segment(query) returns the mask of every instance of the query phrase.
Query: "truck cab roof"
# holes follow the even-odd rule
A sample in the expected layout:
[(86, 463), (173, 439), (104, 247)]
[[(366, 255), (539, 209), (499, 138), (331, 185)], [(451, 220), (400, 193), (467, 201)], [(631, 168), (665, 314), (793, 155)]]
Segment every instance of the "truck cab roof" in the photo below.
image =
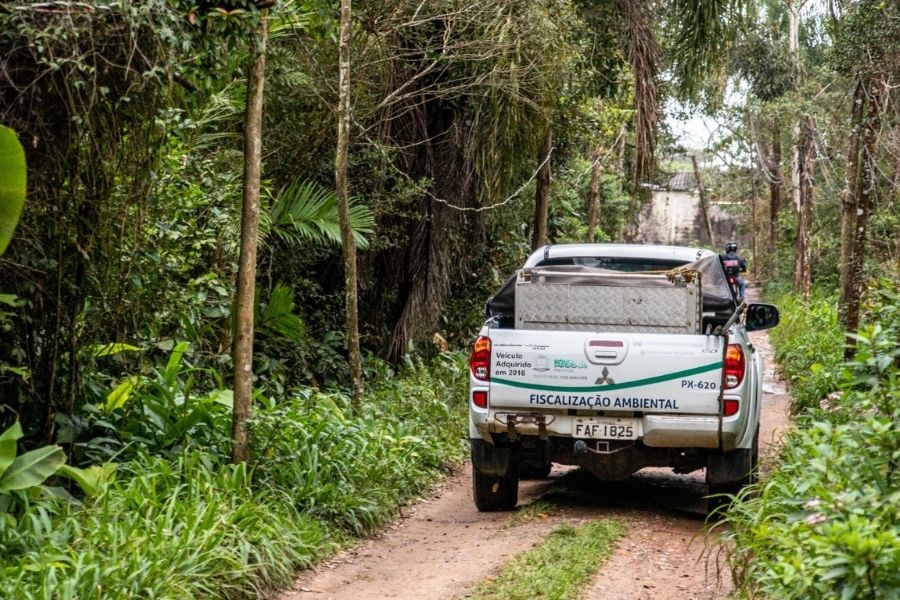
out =
[(532, 253), (524, 264), (524, 268), (555, 264), (582, 264), (583, 259), (623, 258), (668, 263), (672, 265), (689, 263), (705, 257), (717, 255), (714, 251), (706, 249), (678, 246), (638, 244), (557, 244), (543, 246)]

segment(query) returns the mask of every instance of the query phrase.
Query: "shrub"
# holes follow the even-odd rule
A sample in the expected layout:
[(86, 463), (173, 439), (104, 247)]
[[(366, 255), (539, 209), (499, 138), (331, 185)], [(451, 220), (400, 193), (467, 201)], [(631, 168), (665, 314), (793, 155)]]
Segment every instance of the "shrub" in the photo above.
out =
[(341, 393), (317, 393), (307, 390), (261, 414), (253, 422), (255, 474), (262, 483), (290, 491), (296, 507), (356, 534), (369, 532), (389, 518), (400, 504), (435, 480), (448, 463), (461, 460), (464, 455), (464, 392), (459, 389), (463, 356), (444, 359), (444, 366), (431, 371), (419, 363), (410, 365), (401, 380), (384, 379), (374, 391), (359, 417), (350, 417), (349, 397)]
[[(762, 482), (745, 490), (729, 512), (732, 566), (742, 592), (751, 596), (761, 594), (774, 598), (896, 598), (900, 582), (900, 433), (895, 424), (900, 420), (900, 395), (897, 334), (894, 320), (867, 326), (856, 334), (857, 350), (853, 361), (839, 365), (842, 333), (835, 327), (823, 332), (818, 328), (831, 323), (834, 309), (818, 300), (806, 306), (791, 298), (781, 304), (785, 309), (785, 327), (773, 334), (782, 366), (805, 410), (799, 417), (782, 450), (780, 465)], [(893, 315), (891, 306), (879, 306), (878, 298), (892, 302), (890, 294), (880, 293), (866, 311), (871, 315)], [(818, 402), (824, 392), (838, 390), (821, 407)]]
[(746, 592), (762, 592), (772, 598), (895, 598), (900, 585), (900, 491), (897, 464), (900, 459), (900, 439), (895, 424), (900, 416), (900, 397), (894, 392), (894, 413), (889, 415), (876, 412), (836, 426), (821, 420), (805, 420), (790, 434), (782, 453), (782, 465), (757, 489), (759, 496), (733, 504), (728, 518), (732, 526), (732, 566)]
[(781, 313), (781, 324), (769, 333), (776, 349), (775, 356), (784, 378), (790, 384), (793, 396), (792, 411), (796, 414), (809, 407), (817, 406), (821, 399), (837, 388), (837, 368), (842, 361), (844, 342), (843, 334), (838, 326), (836, 302), (833, 297), (814, 297), (808, 304), (795, 296), (787, 295), (779, 298), (776, 302)]

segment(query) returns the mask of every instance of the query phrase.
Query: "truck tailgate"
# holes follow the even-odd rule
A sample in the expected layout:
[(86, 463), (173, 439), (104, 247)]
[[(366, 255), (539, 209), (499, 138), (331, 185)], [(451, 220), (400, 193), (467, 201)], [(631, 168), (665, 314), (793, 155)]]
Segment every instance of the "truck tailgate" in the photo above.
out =
[(492, 409), (573, 409), (582, 410), (715, 415), (720, 411), (718, 400), (722, 377), (724, 339), (720, 336), (631, 333), (610, 333), (493, 329), (488, 333), (491, 340), (490, 403)]

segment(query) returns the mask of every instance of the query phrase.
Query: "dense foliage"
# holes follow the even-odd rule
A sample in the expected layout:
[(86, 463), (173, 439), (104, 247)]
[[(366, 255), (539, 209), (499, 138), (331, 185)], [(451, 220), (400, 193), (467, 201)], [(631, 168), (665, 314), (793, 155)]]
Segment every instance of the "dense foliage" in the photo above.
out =
[(783, 324), (774, 339), (779, 360), (796, 399), (795, 408), (801, 412), (781, 451), (777, 468), (733, 505), (727, 519), (732, 526), (732, 568), (745, 594), (761, 593), (777, 598), (894, 598), (900, 585), (900, 437), (896, 424), (900, 418), (900, 323), (896, 283), (884, 283), (869, 290), (867, 325), (858, 336), (856, 357), (848, 363), (841, 363), (841, 333), (836, 324), (836, 299), (832, 296), (806, 304), (794, 298), (781, 298)]
[[(32, 442), (72, 441), (70, 422), (84, 419), (124, 377), (144, 377), (179, 340), (191, 343), (191, 366), (226, 374), (231, 368), (232, 321), (240, 212), (244, 71), (258, 12), (250, 1), (235, 2), (228, 10), (189, 1), (131, 0), (107, 4), (32, 5), (0, 12), (0, 120), (21, 134), (29, 171), (29, 195), (16, 238), (0, 264), (0, 318), (9, 343), (0, 344), (0, 424), (19, 419)], [(469, 338), (484, 299), (528, 251), (538, 141), (550, 123), (554, 131), (551, 241), (583, 239), (592, 150), (602, 149), (601, 236), (617, 239), (639, 209), (632, 179), (639, 151), (642, 172), (648, 169), (656, 120), (656, 54), (638, 57), (641, 48), (653, 49), (652, 12), (622, 16), (625, 4), (600, 7), (569, 0), (504, 2), (481, 6), (463, 2), (354, 2), (352, 140), (350, 174), (360, 258), (360, 311), (366, 351), (395, 361), (412, 349), (429, 355), (434, 332), (456, 344)], [(331, 3), (285, 1), (272, 7), (263, 146), (265, 153), (260, 242), (256, 384), (263, 393), (284, 393), (298, 385), (344, 385), (343, 286), (331, 181), (333, 174), (337, 15)], [(91, 348), (125, 343), (141, 350), (98, 356)], [(197, 380), (203, 393), (229, 386), (210, 380), (207, 373)]]
[[(661, 107), (672, 96), (717, 107), (729, 80), (750, 93), (722, 117), (727, 133), (713, 149), (726, 165), (708, 190), (743, 209), (757, 267), (783, 288), (805, 230), (815, 251), (801, 271), (825, 286), (807, 305), (788, 298), (778, 355), (812, 426), (784, 466), (784, 507), (806, 492), (790, 488), (812, 451), (842, 432), (833, 449), (854, 466), (865, 443), (847, 424), (853, 398), (867, 420), (857, 429), (879, 444), (895, 443), (878, 420), (892, 413), (896, 339), (897, 189), (900, 8), (874, 0), (835, 0), (829, 20), (805, 18), (793, 56), (783, 34), (789, 18), (777, 0), (669, 0), (662, 2), (566, 0), (355, 0), (351, 49), (350, 218), (359, 253), (360, 316), (370, 394), (357, 414), (348, 411), (344, 287), (333, 180), (337, 97), (337, 13), (331, 1), (124, 0), (113, 2), (19, 2), (0, 5), (0, 125), (16, 132), (26, 155), (28, 188), (20, 222), (0, 264), (0, 479), (0, 593), (28, 597), (126, 596), (136, 592), (170, 597), (262, 594), (351, 534), (368, 533), (462, 454), (461, 366), (443, 350), (466, 343), (480, 322), (483, 302), (530, 251), (538, 164), (550, 164), (549, 242), (629, 239), (653, 172)], [(253, 457), (248, 466), (228, 467), (235, 287), (241, 212), (245, 71), (262, 4), (270, 11), (263, 136), (264, 155), (255, 318)], [(836, 224), (858, 206), (866, 209), (854, 273), (856, 288), (870, 287), (855, 366), (839, 366), (843, 338), (833, 284), (845, 278), (837, 263), (849, 243)], [(786, 159), (799, 118), (816, 122), (812, 214), (807, 224), (778, 197), (791, 179)], [(800, 590), (799, 580), (749, 573), (747, 585)], [(599, 190), (600, 225), (587, 232), (592, 174)], [(22, 202), (0, 206), (1, 247)], [(874, 458), (860, 483), (875, 492), (885, 464)], [(866, 117), (851, 117), (849, 100), (865, 91)], [(889, 511), (878, 513), (883, 533), (896, 525)], [(552, 132), (552, 152), (542, 160), (537, 149)], [(837, 505), (823, 488), (814, 499)], [(771, 188), (769, 211), (758, 201)]]
[[(215, 436), (215, 447), (225, 447), (230, 427), (215, 427), (185, 442), (168, 456), (154, 456), (144, 447), (130, 450), (130, 459), (119, 464), (114, 477), (84, 504), (70, 499), (21, 495), (16, 510), (0, 512), (0, 596), (44, 599), (51, 590), (54, 598), (90, 598), (99, 589), (111, 597), (231, 597), (257, 595), (287, 583), (295, 571), (346, 542), (349, 535), (368, 533), (394, 515), (397, 507), (417, 494), (465, 455), (461, 356), (446, 354), (430, 365), (411, 363), (370, 393), (364, 414), (351, 418), (346, 395), (305, 390), (262, 409), (254, 424), (256, 473), (248, 465), (228, 466), (222, 455), (205, 450), (207, 436)], [(155, 393), (138, 387), (133, 394)]]
[[(366, 374), (371, 392), (355, 415), (346, 406), (344, 294), (333, 178), (337, 65), (337, 15), (333, 2), (284, 0), (270, 5), (263, 144), (264, 156), (255, 319), (253, 455), (247, 466), (229, 467), (236, 271), (241, 215), (246, 70), (261, 4), (246, 0), (218, 4), (192, 0), (127, 0), (105, 3), (22, 3), (0, 6), (0, 121), (22, 139), (28, 171), (28, 194), (16, 235), (0, 262), (0, 427), (3, 433), (3, 470), (18, 477), (0, 492), (0, 595), (78, 597), (94, 595), (180, 597), (260, 594), (350, 535), (369, 532), (462, 455), (461, 372), (443, 346), (466, 342), (479, 321), (482, 302), (529, 250), (536, 152), (545, 131), (553, 129), (550, 241), (583, 240), (592, 161), (601, 168), (599, 237), (618, 239), (641, 207), (638, 185), (652, 170), (659, 102), (660, 57), (654, 18), (661, 7), (551, 0), (355, 2), (352, 44), (351, 223), (360, 252), (360, 292)], [(38, 458), (25, 486), (17, 457)]]

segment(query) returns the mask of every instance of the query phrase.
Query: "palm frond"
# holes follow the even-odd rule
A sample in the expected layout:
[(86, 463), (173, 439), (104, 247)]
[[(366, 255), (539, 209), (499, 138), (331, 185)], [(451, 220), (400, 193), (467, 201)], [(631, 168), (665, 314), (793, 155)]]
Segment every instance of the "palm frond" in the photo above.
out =
[(673, 69), (678, 89), (683, 97), (694, 100), (701, 86), (713, 75), (720, 72), (727, 59), (727, 51), (733, 39), (739, 19), (745, 8), (746, 0), (673, 0), (672, 4), (676, 29), (674, 49), (674, 62)]
[[(324, 244), (340, 246), (342, 242), (339, 223), (337, 195), (331, 190), (325, 188), (314, 182), (295, 179), (277, 197), (270, 212), (271, 232), (287, 243), (297, 245), (303, 243)], [(374, 217), (369, 207), (359, 204), (352, 204), (349, 212), (351, 229), (357, 246), (364, 249), (368, 247), (367, 235), (374, 233)]]
[(659, 104), (657, 92), (658, 71), (660, 52), (652, 27), (654, 16), (647, 4), (633, 0), (620, 0), (620, 8), (625, 18), (627, 55), (634, 81), (635, 116), (634, 120), (635, 142), (635, 153), (633, 179), (633, 184), (636, 188), (647, 179), (653, 169), (659, 111)]
[(256, 330), (262, 335), (272, 337), (280, 337), (292, 342), (301, 342), (305, 335), (305, 326), (302, 320), (294, 312), (293, 292), (287, 285), (277, 282), (265, 304), (258, 297), (256, 307)]
[(217, 146), (225, 141), (235, 141), (241, 139), (236, 126), (241, 120), (245, 104), (245, 87), (243, 83), (233, 83), (212, 94), (200, 113), (195, 118), (195, 124), (199, 133), (195, 145), (195, 150), (202, 150)]

